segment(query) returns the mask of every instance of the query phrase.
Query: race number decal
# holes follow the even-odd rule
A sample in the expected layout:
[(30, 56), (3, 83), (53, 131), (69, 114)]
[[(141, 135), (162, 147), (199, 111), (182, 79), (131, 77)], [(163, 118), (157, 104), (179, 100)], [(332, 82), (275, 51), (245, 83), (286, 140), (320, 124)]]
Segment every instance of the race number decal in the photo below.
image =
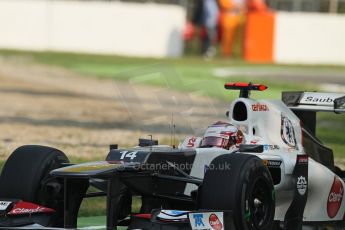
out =
[(120, 160), (124, 160), (126, 158), (130, 158), (128, 159), (133, 160), (135, 159), (137, 155), (137, 151), (124, 151), (120, 152), (121, 154)]
[(106, 161), (114, 161), (129, 162), (144, 163), (150, 153), (151, 152), (145, 151), (137, 151), (129, 150), (121, 149), (123, 150), (113, 149), (115, 150), (111, 150), (106, 159)]

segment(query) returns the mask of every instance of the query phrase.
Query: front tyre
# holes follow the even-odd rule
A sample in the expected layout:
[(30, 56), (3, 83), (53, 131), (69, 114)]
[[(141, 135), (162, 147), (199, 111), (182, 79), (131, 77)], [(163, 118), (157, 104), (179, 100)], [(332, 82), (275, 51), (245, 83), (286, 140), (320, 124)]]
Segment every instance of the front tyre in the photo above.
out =
[(218, 210), (232, 210), (234, 222), (236, 229), (247, 230), (270, 230), (274, 228), (275, 199), (273, 182), (269, 170), (263, 163), (261, 159), (253, 155), (245, 154), (226, 154), (215, 158), (211, 163), (208, 170), (205, 175), (203, 184), (200, 188), (199, 208), (203, 209)]
[(69, 161), (65, 154), (59, 150), (50, 147), (34, 145), (26, 145), (18, 148), (12, 153), (5, 163), (0, 176), (0, 198), (5, 199), (17, 199), (34, 203), (48, 207), (56, 210), (56, 216), (53, 221), (52, 225), (57, 226), (62, 226), (63, 220), (63, 191), (62, 184), (54, 178), (51, 178), (49, 173), (54, 169), (62, 167), (64, 163), (69, 163)]

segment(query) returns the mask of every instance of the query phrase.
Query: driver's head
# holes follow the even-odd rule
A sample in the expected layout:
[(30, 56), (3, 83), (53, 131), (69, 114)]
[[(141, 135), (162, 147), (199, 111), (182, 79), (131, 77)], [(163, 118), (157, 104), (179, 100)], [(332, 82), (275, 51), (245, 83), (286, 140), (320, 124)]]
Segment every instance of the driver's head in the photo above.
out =
[(214, 124), (208, 127), (201, 142), (200, 148), (201, 147), (217, 147), (226, 149), (230, 149), (232, 147), (237, 147), (242, 143), (243, 139), (243, 134), (238, 128), (231, 124), (230, 123), (218, 121)]

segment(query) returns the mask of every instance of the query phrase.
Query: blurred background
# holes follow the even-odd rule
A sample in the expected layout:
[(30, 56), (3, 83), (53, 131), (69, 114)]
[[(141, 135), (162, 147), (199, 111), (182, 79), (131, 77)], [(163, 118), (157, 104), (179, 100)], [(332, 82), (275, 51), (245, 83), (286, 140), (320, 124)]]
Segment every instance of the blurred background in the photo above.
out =
[[(91, 160), (104, 160), (110, 144), (117, 144), (121, 147), (137, 145), (139, 137), (151, 135), (162, 144), (176, 144), (187, 135), (202, 135), (207, 126), (219, 120), (226, 120), (225, 114), (231, 100), (237, 97), (237, 92), (224, 91), (224, 83), (236, 81), (262, 83), (270, 87), (266, 91), (252, 94), (253, 98), (267, 98), (280, 99), (282, 91), (302, 91), (306, 90), (345, 93), (345, 0), (120, 0), (106, 1), (96, 0), (0, 0), (0, 161), (2, 165), (13, 150), (23, 144), (37, 144), (53, 146), (65, 152), (73, 163)], [(342, 134), (345, 127), (345, 116), (323, 113), (318, 115), (317, 137), (334, 151), (336, 163), (345, 169), (345, 138)], [(104, 215), (104, 203), (97, 200), (84, 202), (80, 216)], [(99, 218), (82, 220), (80, 227), (96, 223)]]

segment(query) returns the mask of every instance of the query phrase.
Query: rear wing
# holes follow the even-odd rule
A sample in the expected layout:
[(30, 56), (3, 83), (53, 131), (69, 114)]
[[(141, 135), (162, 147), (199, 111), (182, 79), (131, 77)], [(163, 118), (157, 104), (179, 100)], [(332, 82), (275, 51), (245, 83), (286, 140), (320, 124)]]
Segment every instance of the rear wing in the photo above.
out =
[(345, 94), (333, 93), (311, 92), (283, 92), (282, 96), (282, 100), (289, 108), (293, 110), (310, 111), (316, 111), (314, 112), (322, 111), (326, 112), (345, 113)]
[(304, 128), (310, 133), (315, 136), (316, 134), (316, 113), (321, 111), (322, 112), (333, 112), (338, 114), (345, 113), (345, 94), (333, 93), (311, 92), (282, 92), (282, 100), (300, 119), (303, 123)]

